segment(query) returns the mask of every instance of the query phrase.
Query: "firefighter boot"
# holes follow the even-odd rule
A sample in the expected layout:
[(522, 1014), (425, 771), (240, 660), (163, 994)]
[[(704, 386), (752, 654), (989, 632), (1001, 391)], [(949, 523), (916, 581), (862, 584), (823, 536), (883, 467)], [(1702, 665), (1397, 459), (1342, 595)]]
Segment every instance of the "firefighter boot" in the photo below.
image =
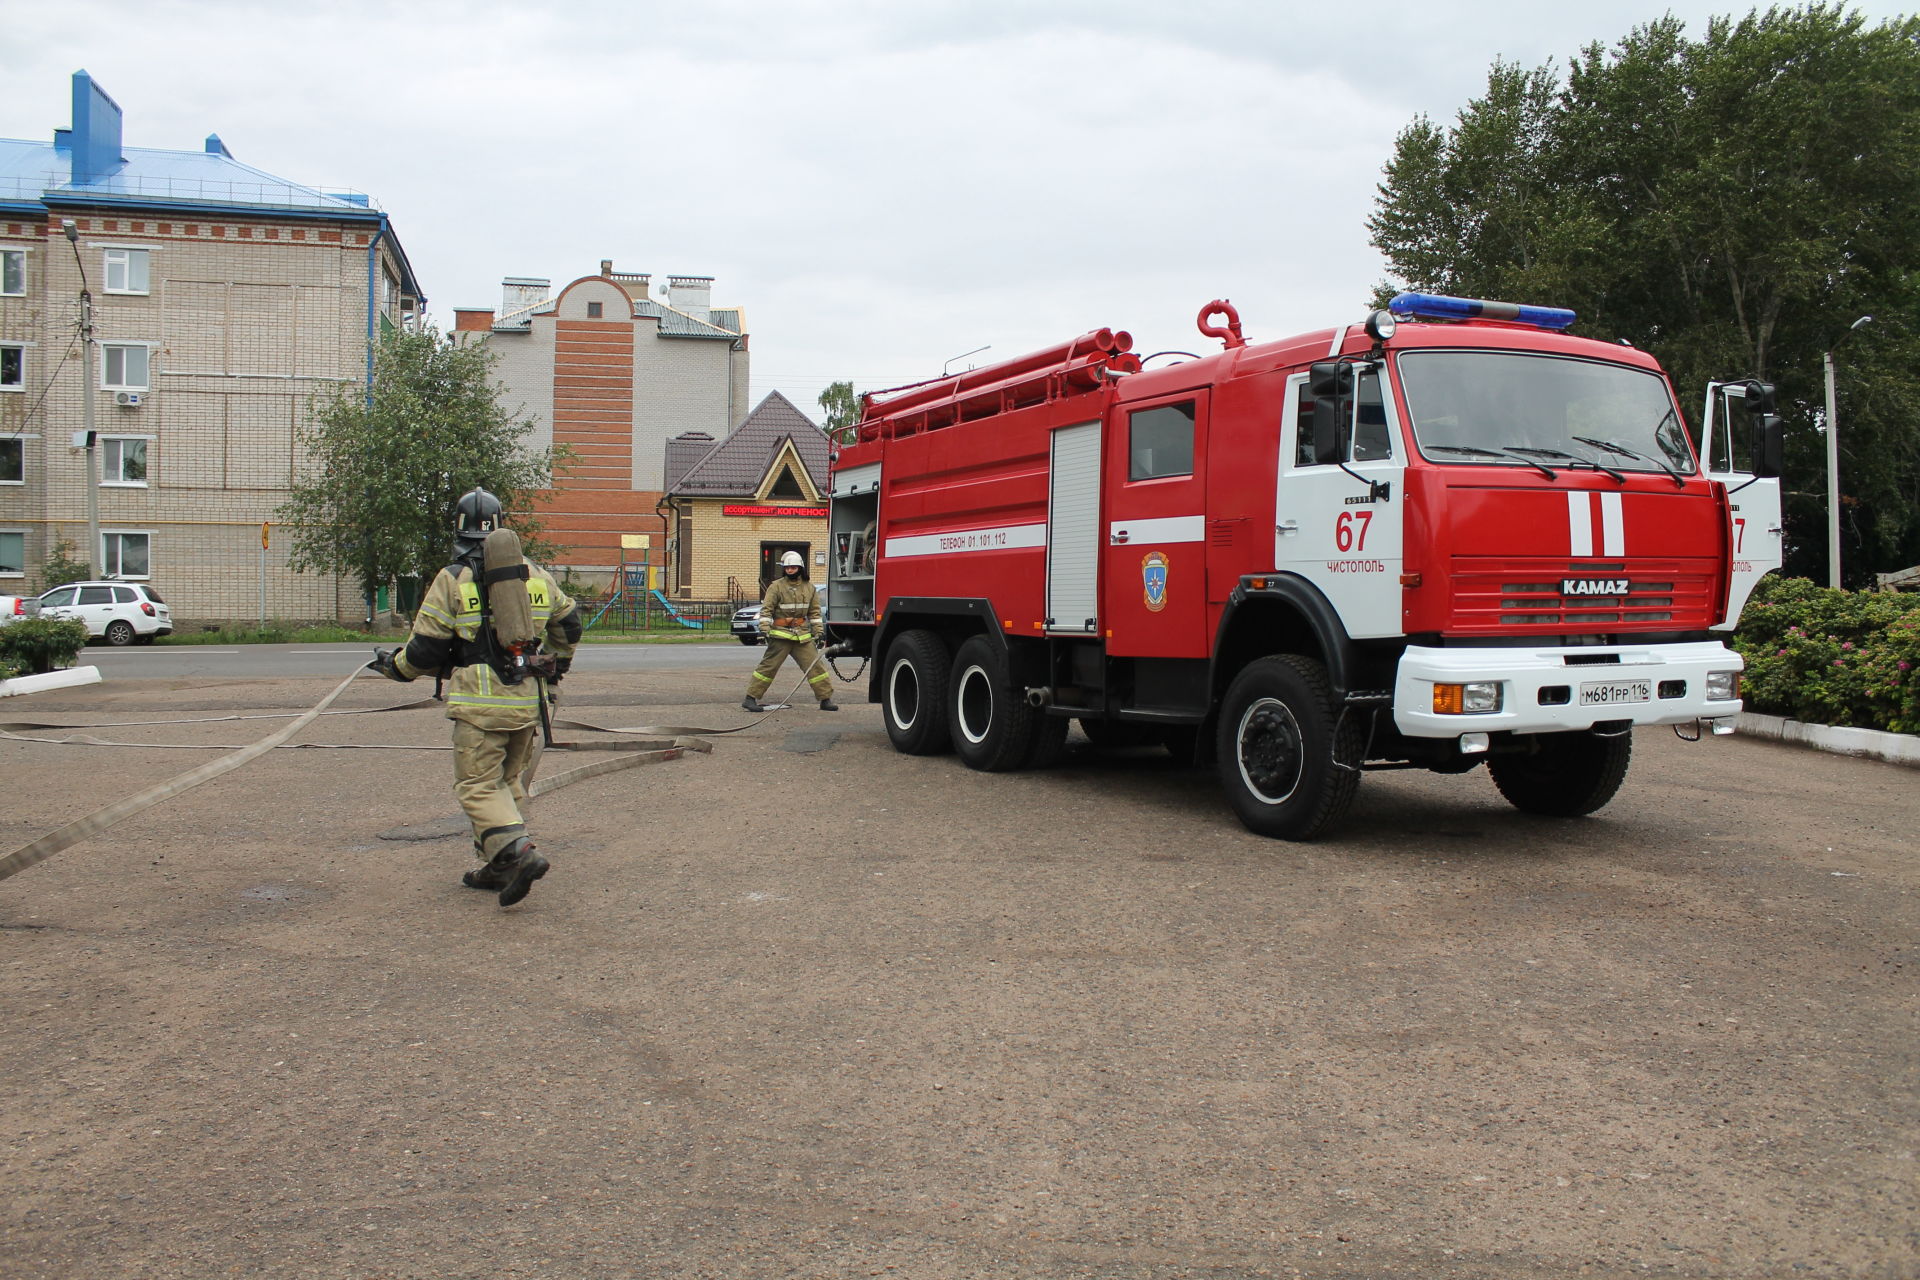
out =
[(533, 842), (522, 836), (497, 853), (486, 870), (498, 874), (501, 880), (498, 897), (499, 905), (504, 908), (514, 905), (526, 897), (534, 882), (544, 876), (549, 869), (549, 862), (537, 853)]
[(821, 711), (836, 711), (840, 709), (831, 698), (821, 699), (818, 705)]
[(765, 709), (756, 697), (750, 694), (743, 698), (741, 705), (744, 710), (757, 713)]
[[(467, 887), (488, 892), (498, 892), (506, 882), (505, 874), (498, 870), (490, 863), (485, 863), (476, 869), (465, 872), (462, 877), (462, 883)], [(476, 842), (475, 848), (476, 856), (480, 854), (479, 846)]]

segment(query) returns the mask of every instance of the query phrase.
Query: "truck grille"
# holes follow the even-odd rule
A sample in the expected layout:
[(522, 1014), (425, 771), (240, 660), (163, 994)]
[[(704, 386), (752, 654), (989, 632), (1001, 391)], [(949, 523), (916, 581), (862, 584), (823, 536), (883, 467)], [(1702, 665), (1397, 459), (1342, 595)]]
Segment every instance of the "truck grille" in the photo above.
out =
[[(1523, 566), (1457, 568), (1453, 583), (1452, 626), (1463, 631), (1563, 630), (1602, 627), (1609, 629), (1692, 629), (1711, 625), (1715, 615), (1717, 575), (1671, 561), (1604, 564), (1534, 563)], [(1613, 595), (1563, 594), (1562, 580), (1626, 579), (1628, 590)]]

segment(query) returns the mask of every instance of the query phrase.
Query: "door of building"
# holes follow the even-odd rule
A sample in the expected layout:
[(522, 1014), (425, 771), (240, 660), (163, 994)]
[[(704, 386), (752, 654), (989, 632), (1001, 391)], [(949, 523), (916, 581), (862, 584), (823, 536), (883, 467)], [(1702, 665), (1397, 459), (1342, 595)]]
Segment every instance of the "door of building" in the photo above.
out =
[(796, 552), (801, 556), (804, 574), (811, 574), (810, 544), (803, 542), (761, 542), (760, 547), (760, 589), (762, 596), (770, 584), (781, 575), (779, 560), (788, 551)]

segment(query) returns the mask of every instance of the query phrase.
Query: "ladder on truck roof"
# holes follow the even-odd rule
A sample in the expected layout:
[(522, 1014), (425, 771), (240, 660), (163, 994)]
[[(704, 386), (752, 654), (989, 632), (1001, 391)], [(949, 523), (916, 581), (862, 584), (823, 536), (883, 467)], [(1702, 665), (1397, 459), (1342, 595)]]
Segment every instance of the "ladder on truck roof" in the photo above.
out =
[(957, 374), (863, 395), (861, 419), (849, 429), (847, 444), (913, 435), (1101, 388), (1117, 376), (1140, 371), (1141, 359), (1131, 353), (1133, 339), (1128, 332), (1102, 328), (1037, 352)]

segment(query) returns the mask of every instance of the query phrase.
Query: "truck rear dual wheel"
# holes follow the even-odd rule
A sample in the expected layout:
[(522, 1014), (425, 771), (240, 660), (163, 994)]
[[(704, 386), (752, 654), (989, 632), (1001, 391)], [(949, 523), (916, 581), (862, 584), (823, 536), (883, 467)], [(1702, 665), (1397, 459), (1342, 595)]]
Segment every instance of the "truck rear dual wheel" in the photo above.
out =
[(945, 645), (936, 633), (926, 630), (905, 631), (889, 645), (881, 682), (883, 714), (888, 737), (897, 751), (912, 755), (936, 755), (950, 750), (948, 691), (951, 660)]
[(1028, 704), (1021, 690), (1013, 687), (999, 652), (985, 636), (975, 636), (964, 642), (955, 656), (949, 697), (951, 738), (954, 751), (973, 769), (992, 772), (1007, 771), (1050, 762), (1064, 742), (1066, 722)]
[(1539, 816), (1570, 817), (1590, 814), (1608, 803), (1622, 785), (1631, 760), (1632, 738), (1630, 734), (1602, 737), (1586, 731), (1535, 735), (1530, 753), (1492, 756), (1487, 767), (1498, 790), (1507, 801), (1521, 811)]
[(1299, 655), (1274, 655), (1253, 661), (1237, 675), (1228, 688), (1216, 731), (1218, 769), (1231, 806), (1246, 828), (1259, 834), (1293, 840), (1309, 840), (1346, 813), (1360, 781), (1361, 730), (1357, 719), (1339, 717), (1323, 665)]

